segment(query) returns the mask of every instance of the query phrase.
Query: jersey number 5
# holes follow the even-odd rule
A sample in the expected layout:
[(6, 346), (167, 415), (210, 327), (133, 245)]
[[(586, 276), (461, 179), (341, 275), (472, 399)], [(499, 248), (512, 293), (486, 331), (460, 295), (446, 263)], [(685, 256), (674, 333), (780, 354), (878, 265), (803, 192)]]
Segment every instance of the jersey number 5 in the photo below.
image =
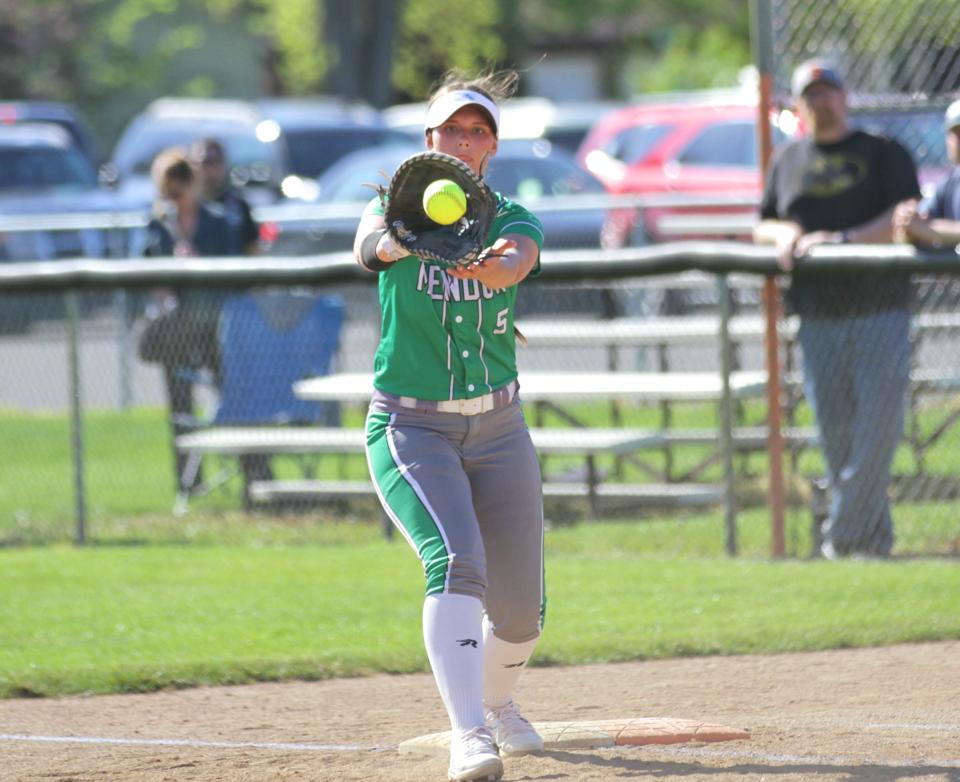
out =
[(507, 317), (509, 308), (505, 308), (497, 313), (496, 320), (496, 326), (492, 333), (495, 334), (505, 334), (507, 329)]

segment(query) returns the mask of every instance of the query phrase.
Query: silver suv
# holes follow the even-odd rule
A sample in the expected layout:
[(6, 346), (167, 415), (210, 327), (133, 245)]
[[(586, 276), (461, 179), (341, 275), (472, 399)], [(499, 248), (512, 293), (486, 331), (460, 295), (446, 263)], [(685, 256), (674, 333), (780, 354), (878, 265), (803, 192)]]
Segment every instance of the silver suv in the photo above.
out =
[(289, 174), (289, 162), (285, 142), (278, 124), (265, 116), (252, 104), (240, 100), (210, 99), (162, 98), (151, 103), (144, 112), (135, 117), (123, 132), (114, 150), (111, 163), (121, 192), (129, 199), (145, 206), (151, 202), (154, 194), (150, 176), (150, 166), (157, 153), (171, 147), (187, 147), (197, 139), (211, 137), (221, 142), (225, 148), (232, 182), (243, 190), (251, 204), (273, 203), (280, 197), (282, 182)]

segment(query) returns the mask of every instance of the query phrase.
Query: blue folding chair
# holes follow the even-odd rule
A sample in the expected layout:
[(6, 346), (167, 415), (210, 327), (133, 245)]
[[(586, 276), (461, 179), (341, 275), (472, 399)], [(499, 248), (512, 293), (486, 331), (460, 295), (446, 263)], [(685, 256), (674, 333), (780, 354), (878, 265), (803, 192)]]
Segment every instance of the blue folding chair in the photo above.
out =
[(299, 399), (293, 392), (293, 385), (297, 380), (329, 373), (338, 347), (343, 318), (343, 303), (338, 297), (285, 293), (255, 293), (230, 298), (224, 303), (220, 323), (221, 377), (221, 398), (212, 423), (216, 426), (333, 423), (330, 417), (334, 412), (331, 405)]
[[(251, 293), (230, 297), (223, 302), (219, 325), (220, 383), (218, 407), (208, 426), (214, 427), (272, 425), (339, 425), (339, 405), (331, 402), (316, 402), (299, 399), (293, 392), (293, 383), (304, 378), (328, 374), (334, 363), (344, 316), (344, 305), (339, 297), (283, 291)], [(266, 455), (249, 454), (239, 458), (244, 477), (245, 504), (250, 504), (246, 489), (249, 481), (271, 477)], [(199, 470), (201, 457), (194, 452), (187, 460), (181, 485), (191, 486)], [(206, 493), (229, 477), (222, 472), (218, 479), (206, 483), (196, 493)], [(180, 497), (177, 504), (183, 509), (186, 497)]]

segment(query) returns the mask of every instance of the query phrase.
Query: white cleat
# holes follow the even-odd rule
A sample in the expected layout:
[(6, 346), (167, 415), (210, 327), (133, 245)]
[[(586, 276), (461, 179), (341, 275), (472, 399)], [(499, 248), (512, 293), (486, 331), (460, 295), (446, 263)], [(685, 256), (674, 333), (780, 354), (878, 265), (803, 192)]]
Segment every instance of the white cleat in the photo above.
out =
[(482, 780), (493, 782), (501, 779), (504, 769), (490, 730), (482, 725), (468, 730), (451, 732), (449, 779), (455, 782), (478, 782)]
[(513, 756), (541, 752), (544, 748), (544, 743), (542, 738), (528, 721), (523, 717), (514, 701), (510, 700), (504, 706), (497, 708), (484, 707), (486, 725), (491, 731), (501, 754)]

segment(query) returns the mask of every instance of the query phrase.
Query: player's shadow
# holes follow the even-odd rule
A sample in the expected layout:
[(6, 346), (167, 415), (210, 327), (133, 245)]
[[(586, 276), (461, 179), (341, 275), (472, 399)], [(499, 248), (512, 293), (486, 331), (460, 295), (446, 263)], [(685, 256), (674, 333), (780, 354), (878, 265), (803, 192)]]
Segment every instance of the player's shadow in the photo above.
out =
[[(815, 780), (820, 774), (832, 779), (840, 778), (847, 782), (895, 782), (916, 777), (930, 778), (940, 774), (946, 779), (960, 781), (960, 766), (922, 765), (887, 765), (871, 763), (844, 765), (839, 762), (791, 762), (785, 758), (784, 763), (776, 765), (758, 762), (718, 766), (710, 766), (692, 762), (678, 762), (641, 758), (613, 757), (587, 752), (575, 752), (559, 750), (545, 750), (543, 755), (571, 765), (586, 765), (611, 769), (611, 778), (622, 779), (649, 777), (662, 778), (690, 776), (733, 775), (755, 778), (767, 778), (779, 775), (794, 775), (798, 778)], [(557, 778), (553, 773), (539, 776), (524, 777), (533, 780), (547, 780)]]

